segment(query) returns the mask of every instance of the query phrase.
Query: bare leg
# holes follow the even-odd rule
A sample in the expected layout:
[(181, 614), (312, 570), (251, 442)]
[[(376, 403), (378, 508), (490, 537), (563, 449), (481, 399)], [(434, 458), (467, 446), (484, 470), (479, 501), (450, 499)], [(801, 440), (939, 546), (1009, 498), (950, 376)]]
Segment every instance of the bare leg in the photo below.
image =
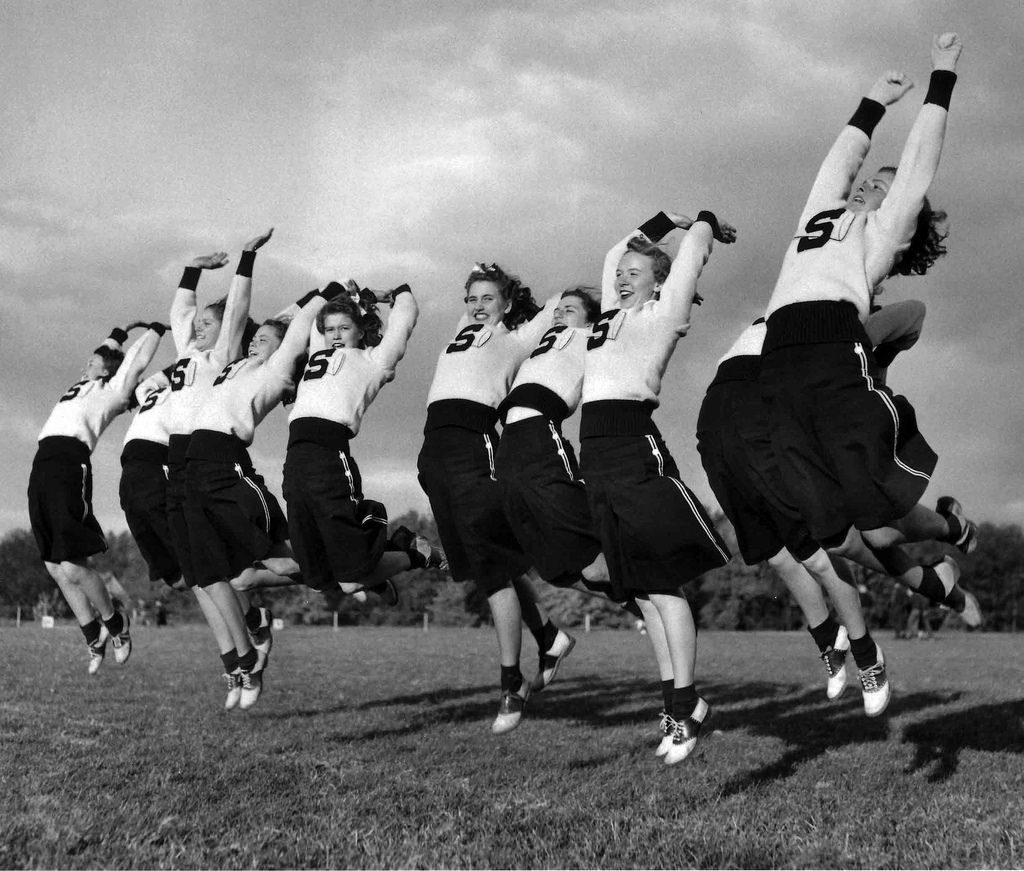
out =
[(657, 610), (662, 622), (672, 665), (672, 676), (676, 689), (693, 685), (696, 654), (696, 629), (690, 607), (685, 597), (651, 592), (650, 599)]
[[(519, 602), (521, 618), (532, 634), (536, 637), (541, 637), (548, 618), (546, 611), (540, 606), (535, 590), (527, 573), (513, 580), (513, 587)], [(535, 574), (534, 569), (529, 571)]]
[(46, 562), (45, 565), (48, 572), (57, 585), (80, 626), (86, 626), (95, 619), (95, 613), (92, 605), (87, 595), (80, 585), (67, 577), (64, 571), (63, 564)]
[(853, 639), (862, 638), (867, 632), (858, 591), (848, 565), (841, 557), (830, 558), (823, 550), (819, 550), (811, 557), (803, 562), (804, 567), (822, 586), (828, 593), (835, 607), (841, 623), (846, 627), (849, 637)]
[(114, 615), (114, 607), (108, 591), (103, 581), (95, 571), (83, 563), (64, 561), (61, 566), (65, 578), (72, 584), (77, 586), (85, 595), (94, 608), (98, 611), (101, 620), (108, 620)]
[(915, 542), (930, 540), (946, 540), (950, 532), (948, 524), (944, 517), (920, 504), (916, 504), (909, 513), (892, 525), (898, 529), (904, 537), (906, 541)]
[(635, 600), (643, 615), (648, 634), (656, 659), (661, 681), (673, 680), (673, 670), (671, 657), (664, 627), (659, 611), (649, 599), (639, 599)]
[(510, 586), (491, 594), (488, 598), (498, 640), (501, 665), (507, 667), (516, 666), (519, 662), (522, 643), (522, 617), (519, 598), (514, 588)]
[(193, 587), (192, 591), (215, 638), (220, 653), (225, 654), (235, 649), (233, 638), (227, 624), (205, 588)]
[(829, 611), (820, 587), (801, 563), (796, 560), (789, 551), (784, 548), (768, 559), (768, 563), (783, 581), (795, 601), (802, 612), (809, 626), (818, 626), (829, 618)]
[(587, 581), (608, 582), (610, 578), (608, 567), (603, 553), (599, 553), (593, 562), (582, 570), (582, 575)]

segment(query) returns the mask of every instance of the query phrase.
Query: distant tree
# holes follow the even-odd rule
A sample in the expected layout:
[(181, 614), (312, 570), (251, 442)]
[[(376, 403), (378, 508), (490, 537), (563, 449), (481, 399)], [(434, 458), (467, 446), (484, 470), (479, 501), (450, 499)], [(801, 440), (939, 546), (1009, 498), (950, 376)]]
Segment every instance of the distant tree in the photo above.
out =
[(41, 600), (51, 604), (53, 609), (48, 613), (62, 617), (63, 602), (56, 586), (43, 565), (33, 534), (27, 530), (13, 530), (4, 536), (0, 543), (0, 609), (5, 617), (14, 617), (20, 605), (23, 619), (29, 619), (33, 613), (33, 609)]

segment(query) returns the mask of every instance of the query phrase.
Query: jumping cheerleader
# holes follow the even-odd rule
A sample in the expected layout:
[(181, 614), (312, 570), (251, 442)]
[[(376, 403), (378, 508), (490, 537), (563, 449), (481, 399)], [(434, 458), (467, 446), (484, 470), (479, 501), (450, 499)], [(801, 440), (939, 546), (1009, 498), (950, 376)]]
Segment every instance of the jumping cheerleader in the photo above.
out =
[[(944, 215), (932, 211), (925, 196), (938, 166), (961, 41), (952, 32), (935, 38), (932, 49), (933, 69), (928, 93), (906, 143), (898, 169), (883, 168), (850, 193), (870, 145), (870, 134), (888, 106), (902, 97), (913, 84), (903, 73), (891, 71), (881, 76), (840, 135), (820, 169), (769, 303), (760, 378), (769, 404), (772, 443), (786, 489), (815, 539), (833, 552), (863, 561), (874, 555), (882, 571), (963, 613), (966, 596), (956, 583), (960, 570), (950, 557), (935, 566), (920, 566), (896, 546), (902, 541), (934, 538), (966, 546), (962, 510), (938, 514), (917, 505), (938, 459), (919, 432), (910, 402), (883, 386), (863, 323), (868, 317), (873, 290), (889, 275), (924, 274), (945, 251), (937, 225)], [(862, 676), (882, 685), (887, 681), (883, 654), (873, 644), (851, 648)], [(862, 536), (872, 552), (860, 555)]]
[(466, 312), (460, 319), (455, 336), (440, 355), (429, 392), (424, 444), (418, 458), (419, 481), (428, 497), (454, 581), (475, 581), (488, 600), (498, 639), (501, 668), (501, 699), (492, 730), (497, 735), (518, 727), (531, 687), (520, 671), (521, 625), (525, 620), (541, 651), (556, 649), (560, 639), (569, 639), (541, 611), (527, 573), (530, 565), (505, 517), (495, 473), (497, 407), (506, 397), (516, 373), (551, 324), (552, 313), (559, 300), (554, 296), (539, 313), (529, 288), (495, 264), (475, 267), (465, 283)]
[(70, 387), (59, 400), (41, 430), (28, 485), (29, 516), (34, 537), (47, 570), (57, 584), (79, 624), (89, 651), (88, 674), (95, 674), (104, 660), (107, 638), (113, 639), (115, 661), (125, 663), (132, 652), (128, 613), (116, 612), (103, 581), (90, 564), (90, 556), (107, 551), (106, 539), (93, 513), (91, 454), (109, 422), (126, 409), (137, 382), (154, 355), (165, 327), (155, 322), (125, 353), (121, 350), (128, 333), (118, 327), (93, 353), (85, 365), (82, 379)]
[(662, 378), (678, 339), (687, 332), (697, 282), (712, 249), (712, 238), (732, 243), (736, 230), (702, 210), (695, 222), (681, 215), (658, 217), (662, 234), (675, 227), (689, 230), (674, 261), (645, 238), (628, 237), (606, 256), (602, 293), (603, 313), (589, 338), (582, 397), (581, 463), (591, 509), (616, 593), (634, 597), (642, 610), (659, 667), (665, 704), (662, 720), (663, 739), (658, 749), (670, 765), (691, 754), (710, 707), (695, 689), (696, 626), (682, 584), (729, 561), (728, 551), (698, 500), (685, 485), (650, 415), (658, 403)]

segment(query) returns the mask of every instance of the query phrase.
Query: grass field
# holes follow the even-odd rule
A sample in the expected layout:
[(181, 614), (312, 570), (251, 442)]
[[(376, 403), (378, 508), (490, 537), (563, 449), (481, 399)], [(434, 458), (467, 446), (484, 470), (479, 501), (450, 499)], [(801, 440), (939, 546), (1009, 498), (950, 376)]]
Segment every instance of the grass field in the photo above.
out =
[[(706, 739), (692, 758), (670, 769), (653, 756), (659, 698), (647, 640), (632, 632), (595, 632), (582, 637), (555, 684), (532, 699), (521, 728), (498, 739), (488, 731), (497, 704), (495, 643), (489, 629), (289, 629), (278, 632), (264, 696), (253, 711), (223, 713), (218, 662), (203, 627), (138, 628), (134, 658), (124, 667), (109, 659), (95, 679), (86, 678), (84, 645), (73, 627), (1, 629), (0, 738), (0, 867), (17, 867), (773, 867), (1022, 867), (1024, 857), (1024, 640), (1014, 636), (944, 634), (934, 641), (895, 641), (882, 635), (896, 693), (887, 718), (865, 720), (856, 686), (835, 704), (824, 700), (824, 674), (807, 633), (701, 634), (699, 685), (713, 707)], [(523, 664), (533, 673), (532, 645)]]

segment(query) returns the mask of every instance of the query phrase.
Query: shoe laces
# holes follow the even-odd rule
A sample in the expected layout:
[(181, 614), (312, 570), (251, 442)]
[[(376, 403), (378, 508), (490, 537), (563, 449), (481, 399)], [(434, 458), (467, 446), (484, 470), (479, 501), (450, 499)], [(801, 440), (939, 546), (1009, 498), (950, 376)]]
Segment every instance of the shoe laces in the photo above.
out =
[(246, 690), (253, 689), (252, 672), (241, 671), (239, 676), (240, 678), (241, 687)]
[(871, 691), (879, 689), (879, 679), (883, 677), (885, 671), (884, 664), (877, 662), (865, 669), (859, 670), (859, 676), (862, 686), (865, 691)]
[(820, 654), (820, 658), (824, 664), (828, 674), (831, 677), (835, 677), (842, 665), (838, 665), (845, 660), (845, 654), (840, 654), (834, 647), (830, 647)]

